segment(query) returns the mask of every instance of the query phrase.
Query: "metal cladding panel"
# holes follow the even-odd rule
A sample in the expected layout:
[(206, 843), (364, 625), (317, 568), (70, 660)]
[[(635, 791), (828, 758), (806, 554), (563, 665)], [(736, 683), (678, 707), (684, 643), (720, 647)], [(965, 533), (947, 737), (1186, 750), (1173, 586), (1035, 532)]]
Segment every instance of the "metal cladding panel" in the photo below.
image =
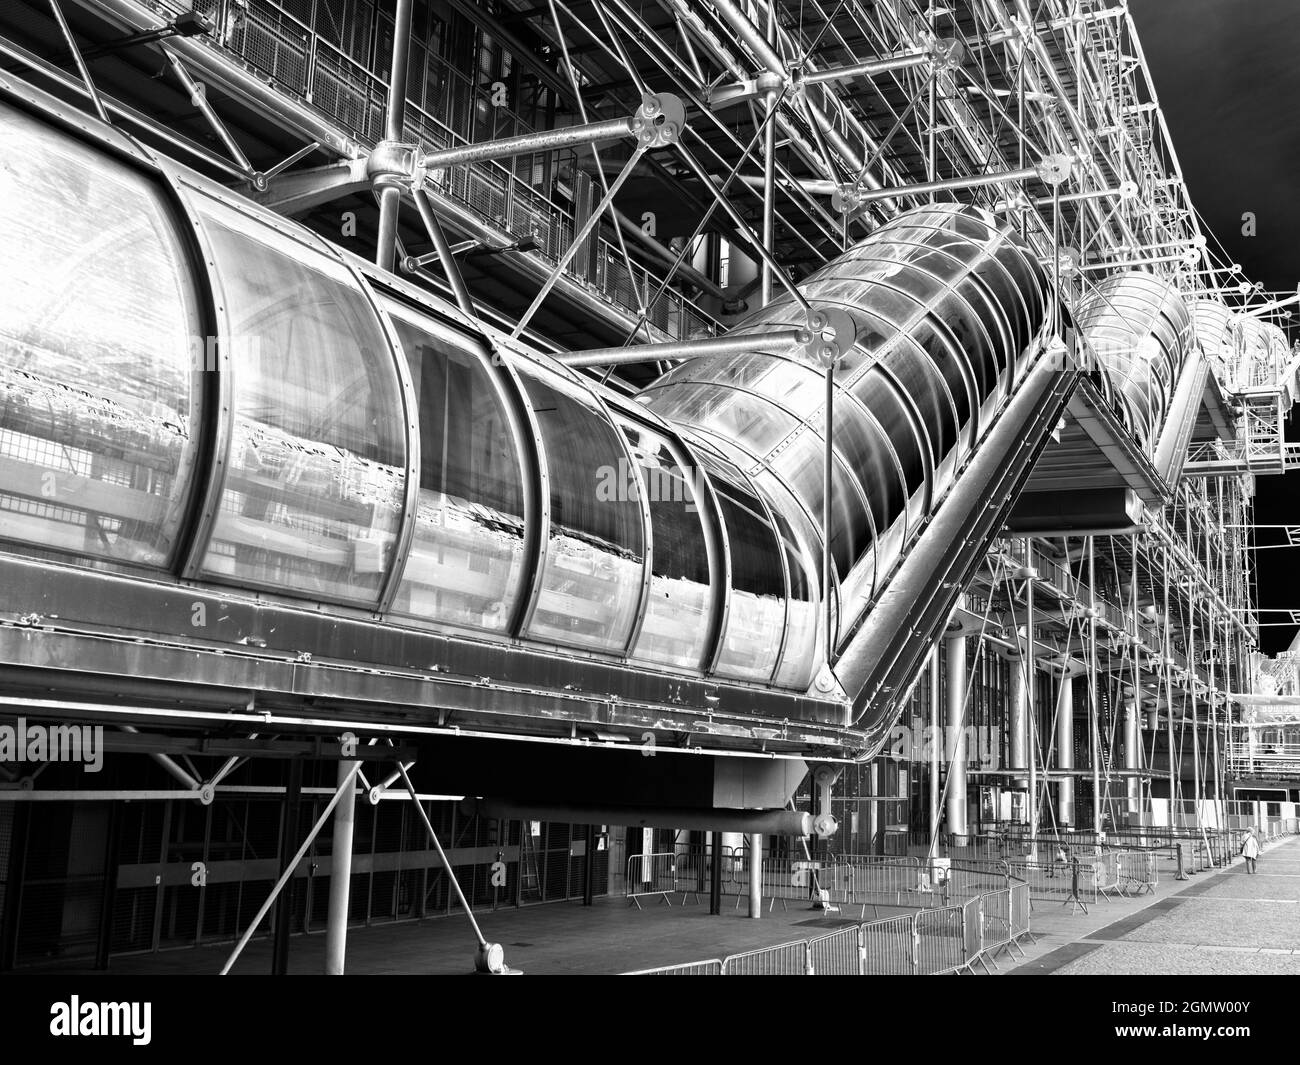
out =
[[(832, 438), (835, 461), (830, 537), (840, 600), (840, 639), (871, 605), (880, 581), (898, 562), (1009, 394), (1045, 322), (1045, 279), (1039, 264), (1010, 228), (978, 208), (943, 203), (902, 214), (800, 283), (802, 294), (815, 307), (835, 307), (847, 312), (857, 328), (856, 344), (836, 371)], [(773, 479), (787, 491), (769, 493), (773, 507), (788, 507), (792, 498), (822, 533), (825, 373), (805, 351), (769, 351), (762, 338), (775, 329), (803, 326), (804, 313), (791, 294), (785, 292), (734, 328), (732, 335), (753, 335), (754, 351), (693, 359), (678, 366), (642, 394), (649, 407), (661, 416), (730, 443), (759, 485)]]

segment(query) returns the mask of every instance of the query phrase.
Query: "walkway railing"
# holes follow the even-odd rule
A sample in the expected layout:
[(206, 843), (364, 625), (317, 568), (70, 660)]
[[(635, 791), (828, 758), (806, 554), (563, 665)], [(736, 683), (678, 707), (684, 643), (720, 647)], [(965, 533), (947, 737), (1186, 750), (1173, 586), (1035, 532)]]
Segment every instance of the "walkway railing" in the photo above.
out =
[(1000, 953), (1019, 950), (1019, 940), (1030, 933), (1028, 885), (1022, 883), (970, 898), (964, 902), (839, 929), (811, 939), (794, 941), (714, 959), (628, 973), (623, 975), (931, 975), (974, 971), (976, 965), (988, 971)]

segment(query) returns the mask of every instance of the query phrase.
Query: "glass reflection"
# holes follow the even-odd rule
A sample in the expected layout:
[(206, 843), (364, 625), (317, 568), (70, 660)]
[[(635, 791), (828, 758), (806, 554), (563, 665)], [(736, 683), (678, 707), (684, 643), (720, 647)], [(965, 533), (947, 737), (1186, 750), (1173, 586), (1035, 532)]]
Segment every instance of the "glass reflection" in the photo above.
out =
[(340, 265), (211, 201), (200, 205), (224, 289), (234, 411), (224, 492), (202, 569), (207, 574), (331, 600), (376, 604), (402, 520), (405, 484), (405, 442), (400, 385), (393, 357), (379, 321), (351, 275)]
[(620, 420), (619, 424), (637, 469), (639, 485), (650, 511), (652, 538), (650, 591), (644, 621), (632, 654), (637, 659), (669, 666), (694, 669), (702, 667), (713, 601), (708, 541), (704, 531), (701, 499), (706, 497), (699, 470), (679, 460), (674, 446), (662, 435), (645, 426)]
[(541, 432), (549, 478), (550, 538), (543, 564), (540, 595), (526, 634), (533, 638), (609, 652), (623, 652), (629, 640), (641, 597), (645, 545), (638, 482), (620, 438), (595, 400), (577, 385), (530, 366), (521, 368), (521, 378)]
[(0, 536), (45, 548), (160, 567), (171, 561), (196, 460), (204, 349), (192, 275), (161, 196), (150, 182), (127, 167), (8, 108), (0, 107), (0, 230), (5, 236), (0, 262), (0, 500)]
[(440, 333), (406, 309), (390, 303), (388, 310), (407, 360), (417, 401), (421, 472), (414, 539), (392, 610), (452, 624), (504, 632), (508, 626), (519, 596), (524, 552), (524, 494), (517, 429), (482, 355)]

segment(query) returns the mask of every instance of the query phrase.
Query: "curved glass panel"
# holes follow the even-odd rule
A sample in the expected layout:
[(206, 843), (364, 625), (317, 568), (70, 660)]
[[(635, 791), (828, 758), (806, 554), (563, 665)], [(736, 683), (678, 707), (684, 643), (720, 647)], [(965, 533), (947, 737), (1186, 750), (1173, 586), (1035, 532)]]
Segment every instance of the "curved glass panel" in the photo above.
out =
[[(874, 528), (860, 492), (856, 478), (846, 473), (843, 463), (839, 458), (832, 467), (831, 552), (839, 579), (844, 580), (858, 559), (869, 550), (874, 538)], [(793, 439), (785, 449), (771, 460), (770, 467), (804, 502), (817, 521), (821, 523), (824, 494), (824, 444), (820, 434), (807, 430)]]
[(392, 611), (472, 628), (506, 631), (518, 600), (524, 560), (524, 486), (517, 426), (482, 356), (398, 304), (386, 305), (405, 356), (417, 402), (421, 470), (414, 536)]
[(773, 681), (776, 686), (806, 690), (819, 663), (819, 630), (820, 612), (817, 591), (820, 584), (818, 562), (809, 548), (799, 541), (789, 523), (776, 507), (772, 505), (771, 510), (787, 565), (790, 587), (787, 602), (786, 641), (782, 653), (781, 662)]
[(5, 107), (0, 107), (0, 220), (4, 249), (0, 266), (0, 536), (56, 550), (154, 566), (167, 566), (173, 554), (196, 461), (203, 364), (202, 331), (193, 278), (163, 199), (150, 181), (113, 159)]
[(647, 608), (631, 657), (673, 667), (695, 669), (702, 668), (709, 631), (713, 598), (709, 544), (703, 524), (702, 499), (708, 499), (699, 470), (680, 460), (675, 448), (665, 436), (645, 426), (619, 419), (619, 425), (635, 464), (641, 491), (649, 507), (652, 535), (651, 578)]
[[(827, 535), (839, 577), (844, 621), (857, 616), (873, 589), (895, 564), (909, 534), (947, 490), (977, 436), (991, 420), (1025, 362), (1023, 357), (1041, 331), (1046, 290), (1041, 267), (1011, 227), (978, 208), (937, 204), (898, 216), (816, 271), (799, 286), (810, 305), (844, 310), (858, 330), (855, 342), (835, 368), (834, 383), (861, 403), (856, 416), (847, 398), (837, 408), (834, 506)], [(694, 360), (649, 390), (649, 406), (669, 421), (691, 418), (702, 430), (763, 461), (779, 483), (796, 496), (801, 511), (822, 525), (823, 462), (819, 440), (825, 372), (807, 349), (793, 348), (781, 354), (812, 372), (802, 377), (760, 369), (753, 361), (772, 330), (806, 322), (800, 303), (784, 292), (736, 326), (731, 335), (753, 343), (751, 351)], [(695, 387), (735, 388), (742, 379), (743, 387), (790, 416), (796, 431), (778, 438), (772, 419), (703, 416), (698, 394), (675, 391), (687, 380)]]
[(668, 386), (655, 394), (656, 403), (663, 402), (672, 403), (676, 421), (702, 428), (728, 439), (742, 439), (755, 454), (763, 454), (778, 444), (797, 428), (798, 421), (770, 400), (735, 388), (729, 382), (714, 384), (685, 381)]
[(730, 552), (731, 570), (730, 606), (715, 671), (720, 675), (740, 680), (769, 681), (774, 673), (785, 623), (787, 588), (780, 545), (761, 503), (747, 488), (740, 486), (738, 474), (725, 474), (720, 463), (702, 455), (711, 475)]
[(200, 209), (224, 290), (233, 395), (233, 424), (223, 494), (202, 567), (204, 574), (330, 600), (377, 604), (403, 518), (406, 450), (401, 387), (386, 334), (354, 278), (340, 265), (213, 201), (200, 201)]
[(1151, 274), (1133, 273), (1110, 276), (1101, 282), (1079, 310), (1079, 325), (1123, 400), (1125, 416), (1131, 428), (1142, 440), (1151, 441), (1161, 424), (1191, 333), (1191, 319), (1180, 295), (1169, 282)]
[(638, 476), (632, 469), (619, 435), (591, 396), (576, 385), (551, 374), (542, 379), (540, 369), (520, 364), (520, 376), (541, 432), (549, 479), (550, 537), (543, 563), (539, 598), (525, 634), (532, 638), (619, 654), (625, 649), (638, 611), (642, 589), (645, 542)]

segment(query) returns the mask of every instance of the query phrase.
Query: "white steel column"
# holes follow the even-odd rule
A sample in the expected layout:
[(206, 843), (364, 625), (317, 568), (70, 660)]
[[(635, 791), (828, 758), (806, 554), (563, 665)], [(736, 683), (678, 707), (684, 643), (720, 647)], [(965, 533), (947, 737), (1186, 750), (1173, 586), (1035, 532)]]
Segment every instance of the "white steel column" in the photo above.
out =
[(939, 648), (937, 642), (930, 652), (930, 694), (929, 717), (929, 821), (931, 844), (929, 853), (931, 858), (935, 857), (938, 828), (940, 821), (940, 768), (942, 728), (941, 719)]
[[(1125, 701), (1124, 712), (1124, 767), (1131, 773), (1139, 768), (1138, 749), (1140, 733), (1139, 721), (1141, 693), (1138, 689), (1131, 700)], [(1131, 819), (1136, 817), (1140, 810), (1141, 780), (1135, 775), (1127, 775), (1126, 780), (1126, 807)]]
[(1027, 676), (1030, 666), (1027, 656), (1022, 652), (1011, 673), (1011, 681), (1009, 711), (1009, 737), (1008, 768), (1014, 770), (1027, 769), (1028, 731), (1027, 708)]
[[(1074, 716), (1073, 693), (1073, 682), (1071, 672), (1067, 665), (1061, 676), (1056, 708), (1056, 726), (1057, 768), (1061, 770), (1074, 770), (1074, 758), (1073, 720)], [(1058, 786), (1057, 818), (1061, 825), (1074, 825), (1074, 783), (1073, 776), (1061, 776)]]
[[(966, 640), (964, 635), (945, 637), (946, 667), (946, 710), (944, 751), (948, 762), (946, 809), (948, 829), (950, 836), (963, 837), (967, 834), (967, 745), (963, 722), (966, 699)], [(954, 840), (955, 845), (961, 845), (960, 840)]]
[(355, 788), (352, 779), (360, 762), (341, 760), (338, 767), (338, 786), (342, 789), (346, 783), (351, 793), (340, 799), (334, 814), (331, 872), (327, 916), (326, 949), (326, 975), (344, 975), (355, 815)]
[(749, 918), (758, 919), (761, 915), (761, 896), (763, 840), (763, 834), (759, 833), (749, 834)]

